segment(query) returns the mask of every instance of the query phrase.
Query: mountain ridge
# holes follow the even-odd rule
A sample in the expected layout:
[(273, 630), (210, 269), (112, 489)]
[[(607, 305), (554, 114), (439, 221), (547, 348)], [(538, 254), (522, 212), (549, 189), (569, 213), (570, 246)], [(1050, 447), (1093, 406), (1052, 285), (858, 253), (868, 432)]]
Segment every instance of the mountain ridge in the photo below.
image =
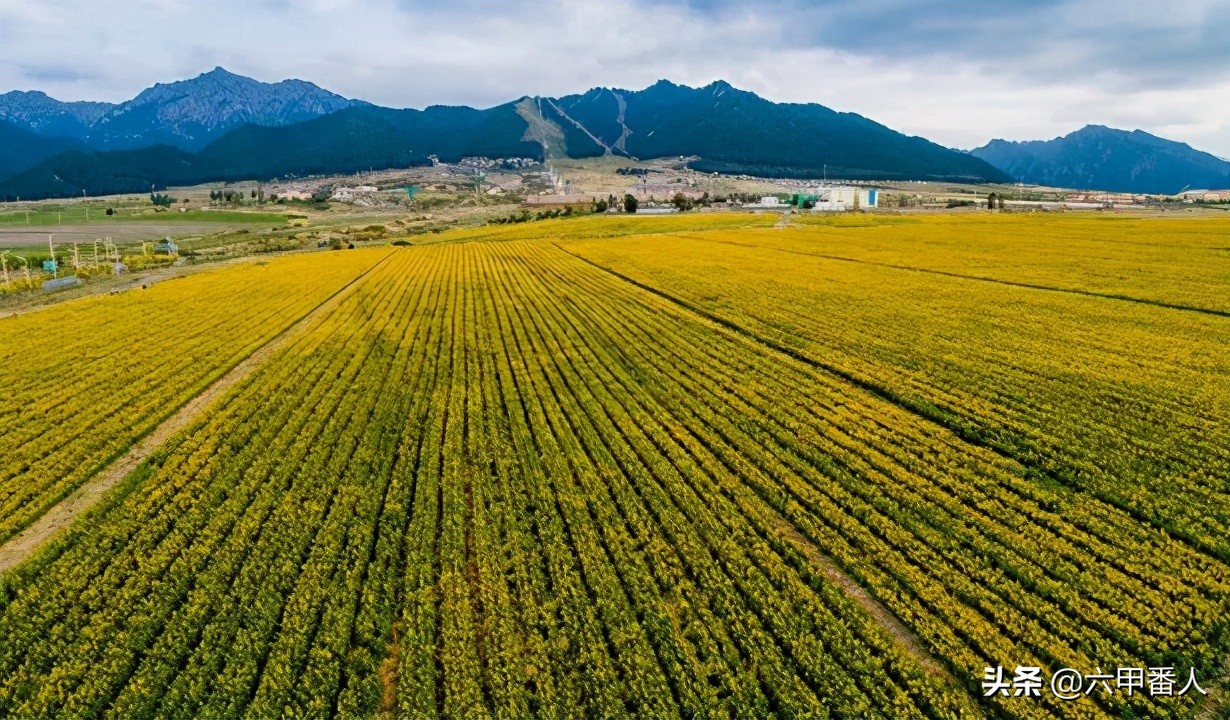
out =
[(1138, 129), (1130, 131), (1091, 124), (1071, 133), (1050, 140), (1012, 141), (996, 139), (970, 152), (1019, 181), (1056, 187), (1156, 194), (1174, 194), (1190, 188), (1215, 189), (1230, 188), (1230, 162), (1182, 143), (1159, 137)]
[(57, 100), (38, 90), (30, 91), (15, 90), (0, 94), (0, 121), (5, 121), (21, 129), (40, 135), (51, 137), (67, 137), (81, 140), (88, 132), (88, 128), (119, 105), (110, 103), (86, 101), (65, 102)]

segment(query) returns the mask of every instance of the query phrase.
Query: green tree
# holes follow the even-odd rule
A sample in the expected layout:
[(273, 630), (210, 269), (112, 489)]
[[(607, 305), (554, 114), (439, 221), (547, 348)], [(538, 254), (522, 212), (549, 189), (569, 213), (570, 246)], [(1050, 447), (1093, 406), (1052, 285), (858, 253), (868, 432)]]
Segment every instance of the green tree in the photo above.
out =
[(624, 211), (628, 213), (636, 213), (638, 209), (639, 203), (638, 199), (632, 194), (629, 193), (624, 195), (623, 204)]

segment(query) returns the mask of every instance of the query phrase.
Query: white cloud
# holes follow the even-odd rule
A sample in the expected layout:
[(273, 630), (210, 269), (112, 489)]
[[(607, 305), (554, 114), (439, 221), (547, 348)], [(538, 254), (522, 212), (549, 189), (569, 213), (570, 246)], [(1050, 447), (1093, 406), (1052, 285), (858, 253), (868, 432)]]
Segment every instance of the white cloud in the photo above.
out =
[(832, 0), (816, 3), (787, 0), (765, 3), (546, 0), (532, 3), (313, 0), (309, 2), (216, 0), (206, 3), (175, 3), (158, 0), (48, 0), (38, 3), (0, 1), (0, 89), (41, 89), (60, 99), (126, 100), (150, 84), (193, 76), (218, 65), (268, 82), (298, 76), (345, 95), (400, 108), (442, 103), (487, 106), (528, 94), (557, 95), (583, 91), (596, 84), (640, 88), (662, 77), (694, 85), (721, 78), (776, 100), (809, 101), (860, 113), (899, 130), (958, 147), (978, 146), (992, 137), (1023, 139), (1054, 137), (1091, 122), (1154, 132), (1230, 157), (1230, 48), (1226, 42), (1228, 0), (1170, 5), (1108, 1), (969, 5), (946, 0), (923, 4), (893, 0), (872, 4)]

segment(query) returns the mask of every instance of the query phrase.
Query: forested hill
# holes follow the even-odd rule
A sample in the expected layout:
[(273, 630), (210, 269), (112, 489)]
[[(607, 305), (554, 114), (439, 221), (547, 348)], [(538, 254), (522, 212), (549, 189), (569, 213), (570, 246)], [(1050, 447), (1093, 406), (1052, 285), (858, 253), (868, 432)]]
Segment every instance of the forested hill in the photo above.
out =
[(695, 156), (702, 158), (694, 166), (702, 170), (771, 176), (820, 177), (827, 173), (831, 177), (879, 179), (969, 179), (977, 181), (1005, 180), (1004, 176), (980, 160), (917, 137), (904, 135), (857, 114), (837, 112), (819, 104), (774, 103), (720, 81), (698, 89), (662, 81), (639, 91), (600, 88), (549, 102), (558, 124), (579, 123), (610, 151), (636, 157)]

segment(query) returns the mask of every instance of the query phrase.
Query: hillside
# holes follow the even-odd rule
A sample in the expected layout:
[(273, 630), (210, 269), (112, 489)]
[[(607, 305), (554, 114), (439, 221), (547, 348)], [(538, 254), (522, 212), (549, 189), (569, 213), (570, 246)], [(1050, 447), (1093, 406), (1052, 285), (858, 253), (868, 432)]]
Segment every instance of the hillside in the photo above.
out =
[(83, 188), (90, 195), (135, 192), (208, 182), (354, 172), (367, 169), (427, 165), (432, 155), (453, 163), (468, 155), (542, 158), (540, 145), (519, 139), (526, 126), (510, 104), (482, 111), (461, 107), (432, 107), (425, 110), (394, 110), (372, 107), (358, 107), (281, 129), (246, 125), (194, 154), (166, 145), (119, 151), (78, 150), (60, 154), (0, 183), (0, 198), (20, 196), (31, 199), (80, 195)]
[(373, 107), (352, 108), (315, 120), (283, 128), (247, 126), (225, 136), (198, 154), (203, 165), (216, 179), (264, 178), (286, 175), (308, 175), (427, 164), (432, 154), (447, 162), (455, 162), (468, 155), (542, 158), (538, 144), (520, 140), (526, 126), (511, 104), (484, 110), (461, 107), (434, 106), (423, 110), (395, 110)]
[(7, 177), (20, 172), (56, 155), (81, 147), (80, 142), (74, 139), (59, 137), (43, 137), (22, 128), (12, 123), (0, 120), (0, 177)]
[(970, 152), (1016, 179), (1024, 182), (1057, 187), (1143, 193), (1174, 194), (1186, 188), (1230, 188), (1230, 163), (1185, 144), (1164, 139), (1139, 130), (1127, 131), (1091, 125), (1065, 136), (1048, 141), (1012, 142), (998, 139)]

